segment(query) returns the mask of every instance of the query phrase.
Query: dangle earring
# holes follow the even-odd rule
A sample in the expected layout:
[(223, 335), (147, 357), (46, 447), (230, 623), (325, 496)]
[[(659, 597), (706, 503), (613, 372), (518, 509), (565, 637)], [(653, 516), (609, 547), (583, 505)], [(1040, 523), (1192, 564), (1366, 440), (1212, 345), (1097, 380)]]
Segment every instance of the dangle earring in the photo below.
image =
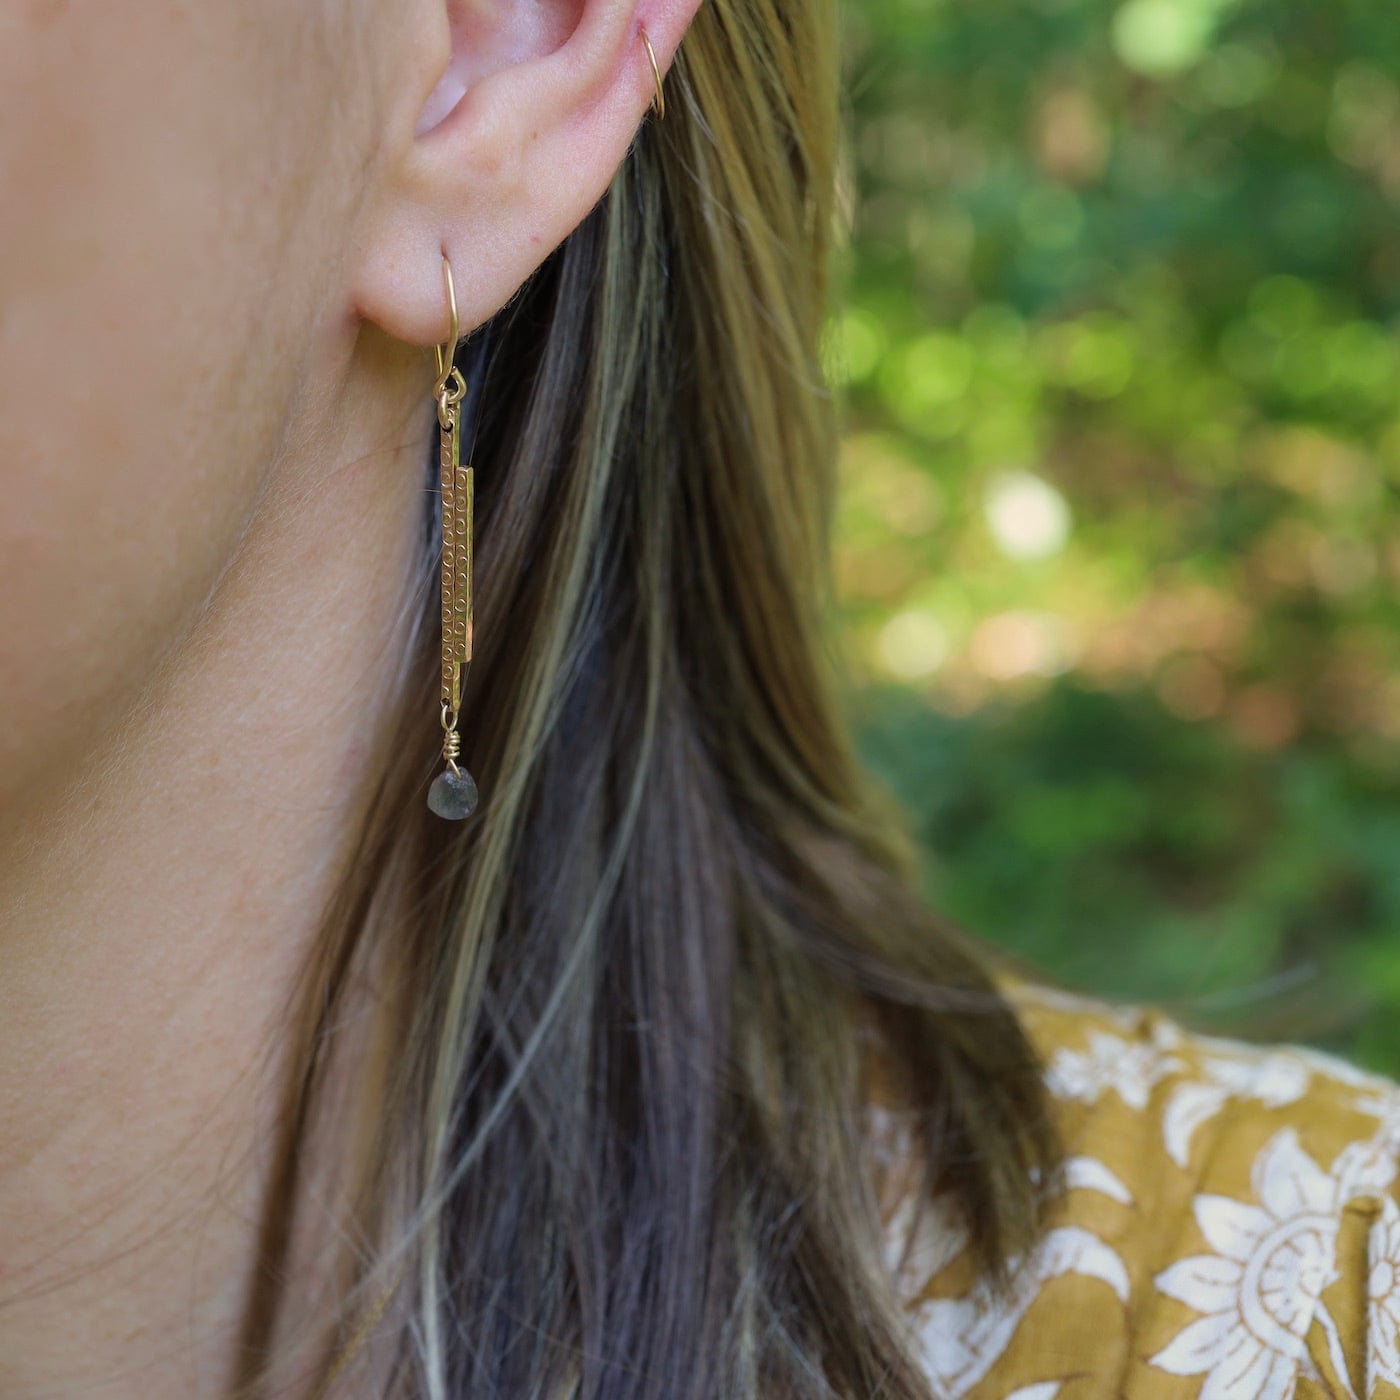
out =
[(478, 803), (478, 787), (469, 772), (458, 764), (461, 746), (458, 724), (463, 671), (472, 657), (473, 609), (472, 583), (473, 467), (461, 465), (461, 403), (467, 387), (453, 360), (460, 332), (451, 265), (444, 253), (443, 264), (451, 318), (451, 336), (446, 346), (436, 346), (438, 374), (433, 388), (439, 426), (441, 526), (441, 724), (444, 735), (442, 754), (446, 767), (432, 782), (427, 799), (430, 810), (448, 820), (462, 820), (472, 813)]

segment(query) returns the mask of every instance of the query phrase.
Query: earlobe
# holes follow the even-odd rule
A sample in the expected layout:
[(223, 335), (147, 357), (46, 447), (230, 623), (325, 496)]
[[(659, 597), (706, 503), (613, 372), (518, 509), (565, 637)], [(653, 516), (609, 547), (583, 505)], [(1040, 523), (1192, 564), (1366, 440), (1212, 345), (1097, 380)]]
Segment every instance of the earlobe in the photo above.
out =
[(487, 321), (602, 198), (650, 106), (657, 106), (658, 81), (701, 0), (646, 0), (644, 16), (634, 0), (503, 0), (488, 6), (441, 0), (452, 7), (439, 33), (450, 33), (450, 52), (435, 49), (436, 73), (403, 73), (409, 91), (431, 94), (389, 155), (367, 208), (352, 291), (355, 311), (397, 339), (426, 348), (444, 339), (446, 323), (440, 266), (444, 251), (452, 258), (463, 333)]

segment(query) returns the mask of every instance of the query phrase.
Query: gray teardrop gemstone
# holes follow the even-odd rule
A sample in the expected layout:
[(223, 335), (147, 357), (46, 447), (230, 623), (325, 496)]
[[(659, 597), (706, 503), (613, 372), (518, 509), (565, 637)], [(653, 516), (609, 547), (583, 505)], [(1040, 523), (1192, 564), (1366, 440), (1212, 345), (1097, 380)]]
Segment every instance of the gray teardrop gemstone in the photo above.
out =
[(478, 803), (478, 789), (471, 775), (463, 768), (456, 775), (449, 769), (440, 773), (430, 786), (427, 799), (430, 810), (440, 817), (450, 820), (460, 820), (470, 815)]

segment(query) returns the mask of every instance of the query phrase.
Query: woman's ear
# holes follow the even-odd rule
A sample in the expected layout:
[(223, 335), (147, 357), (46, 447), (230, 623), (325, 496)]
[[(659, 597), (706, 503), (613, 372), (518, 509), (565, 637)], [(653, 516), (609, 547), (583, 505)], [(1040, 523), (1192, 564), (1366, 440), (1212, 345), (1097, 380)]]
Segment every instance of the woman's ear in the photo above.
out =
[(655, 82), (642, 30), (651, 42), (662, 76), (701, 0), (423, 0), (405, 9), (426, 24), (423, 42), (406, 45), (378, 164), (382, 173), (366, 210), (362, 236), (356, 242), (352, 292), (356, 311), (400, 341), (425, 346), (447, 339), (448, 323), (441, 254), (451, 259), (462, 334), (480, 324), (501, 308), (549, 253), (578, 225), (606, 191), (654, 97)]

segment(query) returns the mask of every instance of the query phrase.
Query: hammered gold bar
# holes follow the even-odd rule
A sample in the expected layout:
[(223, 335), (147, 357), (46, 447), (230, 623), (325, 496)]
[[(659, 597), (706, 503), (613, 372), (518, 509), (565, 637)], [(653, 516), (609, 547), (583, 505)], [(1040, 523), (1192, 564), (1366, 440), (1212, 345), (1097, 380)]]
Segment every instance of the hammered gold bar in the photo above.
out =
[(441, 702), (455, 714), (460, 696), (460, 662), (455, 634), (457, 611), (456, 607), (457, 549), (456, 541), (464, 524), (459, 507), (457, 483), (459, 475), (459, 436), (456, 412), (451, 415), (451, 426), (440, 432), (440, 488), (442, 523), (441, 585), (442, 639)]
[(471, 659), (473, 634), (472, 544), (473, 536), (474, 476), (473, 467), (458, 467), (455, 472), (454, 493), (455, 514), (453, 604), (454, 610), (453, 635), (453, 659), (462, 666)]

